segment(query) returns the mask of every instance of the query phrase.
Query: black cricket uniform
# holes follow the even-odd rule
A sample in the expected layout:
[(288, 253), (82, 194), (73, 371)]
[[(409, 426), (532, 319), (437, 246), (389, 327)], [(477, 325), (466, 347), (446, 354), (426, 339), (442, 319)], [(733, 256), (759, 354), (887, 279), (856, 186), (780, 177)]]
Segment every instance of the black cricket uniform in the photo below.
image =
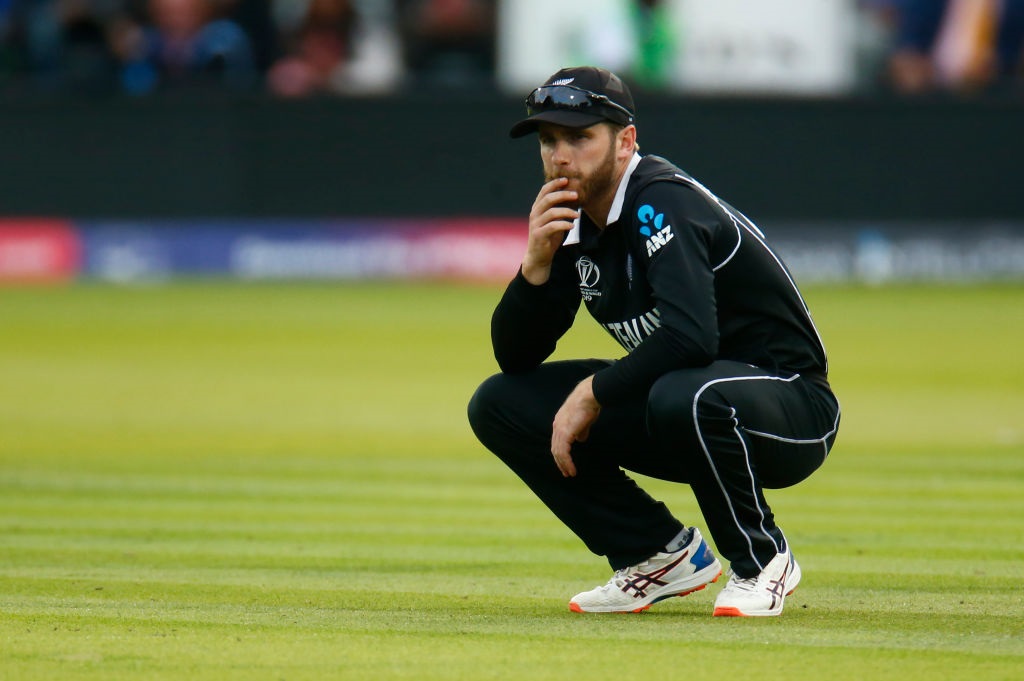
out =
[[(808, 310), (788, 270), (752, 222), (662, 157), (635, 155), (619, 187), (606, 228), (600, 229), (584, 214), (555, 255), (548, 283), (534, 287), (519, 273), (508, 286), (492, 317), (492, 343), (501, 372), (484, 383), (470, 402), (470, 421), (480, 441), (512, 468), (569, 528), (616, 569), (635, 564), (661, 550), (684, 526), (631, 480), (622, 469), (690, 484), (718, 549), (740, 577), (754, 576), (787, 545), (761, 490), (793, 485), (822, 465), (836, 437), (840, 408), (828, 384), (826, 354)], [(594, 373), (593, 391), (603, 409), (587, 440), (572, 445), (577, 477), (563, 479), (550, 453), (551, 424), (555, 413), (577, 382)], [(558, 340), (571, 326), (582, 299), (592, 317), (629, 352), (622, 359), (546, 362)]]

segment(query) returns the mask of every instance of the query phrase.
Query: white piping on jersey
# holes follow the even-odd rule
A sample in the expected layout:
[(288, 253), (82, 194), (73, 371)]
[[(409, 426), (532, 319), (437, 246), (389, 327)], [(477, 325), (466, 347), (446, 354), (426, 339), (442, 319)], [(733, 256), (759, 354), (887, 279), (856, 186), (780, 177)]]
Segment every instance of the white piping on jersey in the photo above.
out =
[[(625, 193), (629, 181), (636, 168), (642, 159), (639, 153), (635, 152), (621, 179), (619, 184), (606, 220), (606, 224), (610, 224), (619, 220), (624, 202)], [(580, 218), (575, 218), (572, 229), (570, 229), (562, 245), (571, 245), (580, 243)]]
[[(740, 221), (734, 213), (726, 208), (726, 207), (717, 196), (696, 180), (677, 173), (675, 177), (689, 184), (693, 185), (720, 207), (729, 216), (735, 227), (737, 232), (737, 240), (736, 245), (732, 251), (722, 262), (717, 265), (713, 266), (712, 271), (716, 272), (727, 264), (735, 255), (738, 251), (742, 240), (742, 230)], [(753, 229), (757, 229), (755, 225)]]
[(729, 263), (738, 251), (742, 240), (742, 231), (748, 231), (775, 261), (795, 292), (825, 357), (825, 370), (828, 370), (827, 352), (822, 338), (815, 324), (809, 308), (798, 287), (785, 266), (767, 243), (765, 235), (751, 220), (741, 213), (737, 214), (731, 210), (713, 193), (698, 181), (680, 174), (674, 174), (679, 179), (694, 186), (708, 197), (728, 215), (737, 229), (737, 243), (732, 252), (719, 264), (712, 268), (714, 273)]
[(828, 454), (828, 447), (827, 442), (830, 437), (834, 436), (837, 432), (842, 410), (837, 406), (836, 418), (832, 429), (820, 438), (806, 439), (797, 439), (787, 438), (773, 434), (743, 428), (745, 432), (751, 435), (786, 443), (793, 444), (811, 444), (820, 443), (824, 448), (826, 458)]
[[(695, 430), (702, 450), (725, 500), (734, 523), (746, 541), (751, 558), (761, 571), (765, 566), (758, 560), (749, 534), (739, 520), (729, 494), (722, 481), (714, 461), (708, 449), (701, 430), (698, 415), (698, 403), (704, 391), (713, 385), (720, 383), (748, 380), (771, 380), (791, 382), (799, 378), (799, 373), (787, 378), (772, 376), (745, 376), (714, 379), (704, 384), (695, 394), (692, 405), (692, 413)], [(766, 511), (761, 506), (749, 451), (744, 440), (739, 431), (739, 424), (736, 418), (736, 410), (732, 407), (730, 416), (733, 421), (733, 430), (742, 449), (750, 484), (750, 491), (760, 518), (759, 526), (764, 535), (775, 545), (777, 553), (781, 553), (783, 549), (764, 527)]]

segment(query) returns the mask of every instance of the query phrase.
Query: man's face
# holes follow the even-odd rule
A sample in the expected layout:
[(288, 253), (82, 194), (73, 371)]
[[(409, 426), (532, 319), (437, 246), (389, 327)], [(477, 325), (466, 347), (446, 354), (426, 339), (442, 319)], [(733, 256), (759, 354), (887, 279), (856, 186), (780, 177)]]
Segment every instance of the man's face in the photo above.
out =
[(580, 206), (586, 206), (590, 203), (598, 202), (615, 191), (616, 169), (616, 135), (610, 126), (603, 124), (594, 125), (587, 128), (571, 128), (545, 123), (537, 127), (545, 178), (545, 182), (562, 176), (569, 179), (568, 189), (578, 192)]

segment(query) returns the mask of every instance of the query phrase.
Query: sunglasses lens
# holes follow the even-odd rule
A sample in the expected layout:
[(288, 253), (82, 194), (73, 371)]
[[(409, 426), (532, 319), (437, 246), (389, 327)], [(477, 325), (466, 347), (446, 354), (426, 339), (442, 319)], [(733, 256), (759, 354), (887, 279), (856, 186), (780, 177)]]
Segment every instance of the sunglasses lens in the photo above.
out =
[(527, 116), (531, 116), (537, 113), (554, 109), (582, 112), (597, 108), (602, 116), (623, 124), (632, 124), (633, 114), (619, 105), (611, 101), (605, 96), (572, 86), (557, 86), (553, 85), (537, 88), (526, 99)]
[(540, 87), (532, 93), (527, 101), (528, 115), (532, 115), (536, 112), (554, 107), (576, 111), (588, 109), (593, 105), (592, 98), (596, 96), (586, 91), (565, 86)]

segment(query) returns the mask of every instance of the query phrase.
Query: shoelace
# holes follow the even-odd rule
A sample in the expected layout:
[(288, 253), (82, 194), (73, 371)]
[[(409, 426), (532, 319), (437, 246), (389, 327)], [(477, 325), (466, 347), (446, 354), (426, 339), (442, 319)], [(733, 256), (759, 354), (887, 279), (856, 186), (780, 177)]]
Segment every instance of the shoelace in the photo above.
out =
[(633, 574), (638, 572), (642, 572), (650, 567), (650, 561), (642, 563), (617, 570), (604, 588), (614, 587), (621, 590), (627, 582), (629, 577)]
[(636, 570), (635, 566), (624, 568), (617, 570), (613, 576), (605, 586), (610, 587), (614, 586), (616, 588), (621, 589), (626, 582), (629, 575)]
[(743, 578), (739, 578), (731, 569), (728, 571), (729, 579), (724, 590), (732, 590), (755, 591), (759, 577)]

